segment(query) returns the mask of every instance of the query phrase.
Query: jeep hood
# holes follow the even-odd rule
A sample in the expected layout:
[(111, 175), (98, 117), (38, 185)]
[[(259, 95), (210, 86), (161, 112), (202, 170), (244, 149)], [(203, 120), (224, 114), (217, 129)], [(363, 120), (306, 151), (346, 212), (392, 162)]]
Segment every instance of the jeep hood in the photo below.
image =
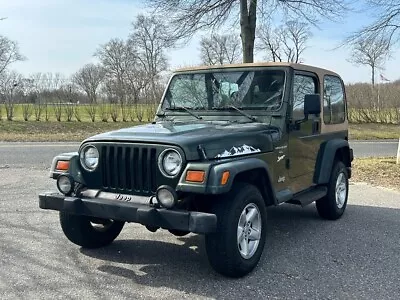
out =
[(273, 151), (274, 145), (280, 138), (280, 132), (278, 128), (259, 123), (240, 123), (218, 122), (174, 123), (166, 121), (127, 128), (100, 134), (87, 139), (82, 143), (93, 142), (114, 142), (112, 143), (126, 142), (174, 145), (182, 148), (188, 161), (201, 159), (203, 150), (208, 159), (237, 156), (260, 152), (268, 152)]

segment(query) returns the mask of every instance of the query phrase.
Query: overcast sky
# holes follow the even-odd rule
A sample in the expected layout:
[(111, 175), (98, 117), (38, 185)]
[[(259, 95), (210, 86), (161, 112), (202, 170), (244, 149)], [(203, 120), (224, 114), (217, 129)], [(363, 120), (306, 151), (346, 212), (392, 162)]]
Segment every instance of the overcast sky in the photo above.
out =
[[(115, 37), (126, 38), (129, 33), (132, 21), (137, 14), (145, 10), (139, 1), (131, 0), (43, 0), (39, 1), (27, 0), (0, 0), (0, 17), (8, 17), (0, 23), (0, 34), (4, 35), (19, 42), (21, 51), (29, 60), (12, 65), (14, 69), (26, 75), (36, 72), (59, 72), (69, 75), (73, 73), (86, 63), (95, 61), (93, 54), (100, 44), (103, 44)], [(304, 63), (330, 69), (341, 74), (346, 82), (370, 82), (370, 70), (366, 67), (357, 67), (348, 62), (349, 54), (348, 50), (341, 48), (337, 50), (333, 50), (343, 39), (350, 32), (369, 22), (371, 18), (365, 14), (351, 14), (341, 23), (324, 22), (319, 30), (313, 29), (313, 37), (308, 44), (308, 48), (303, 56)], [(184, 48), (168, 52), (171, 67), (199, 64), (198, 38), (195, 38)], [(383, 73), (385, 77), (394, 80), (400, 78), (400, 50), (396, 49), (392, 54), (392, 59), (386, 63)], [(262, 55), (258, 55), (257, 59), (262, 61)]]

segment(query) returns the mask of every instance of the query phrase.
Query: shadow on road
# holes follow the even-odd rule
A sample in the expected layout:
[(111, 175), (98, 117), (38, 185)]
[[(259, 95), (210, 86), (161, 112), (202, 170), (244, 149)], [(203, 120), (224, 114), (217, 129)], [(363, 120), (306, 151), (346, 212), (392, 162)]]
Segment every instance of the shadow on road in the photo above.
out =
[[(399, 295), (398, 282), (400, 251), (399, 245), (400, 235), (400, 210), (387, 208), (349, 205), (346, 213), (341, 220), (335, 222), (320, 220), (313, 205), (304, 209), (292, 206), (282, 206), (268, 210), (268, 230), (265, 252), (256, 270), (247, 277), (237, 280), (227, 279), (213, 272), (208, 264), (202, 236), (194, 235), (178, 238), (181, 245), (153, 240), (118, 240), (106, 248), (95, 250), (80, 249), (82, 254), (104, 261), (97, 269), (105, 273), (126, 278), (142, 285), (154, 287), (165, 287), (207, 297), (226, 298), (228, 293), (240, 298), (288, 295), (288, 283), (296, 293), (320, 293), (324, 298), (350, 296), (356, 298), (368, 292), (370, 296)], [(380, 282), (378, 287), (374, 282)]]

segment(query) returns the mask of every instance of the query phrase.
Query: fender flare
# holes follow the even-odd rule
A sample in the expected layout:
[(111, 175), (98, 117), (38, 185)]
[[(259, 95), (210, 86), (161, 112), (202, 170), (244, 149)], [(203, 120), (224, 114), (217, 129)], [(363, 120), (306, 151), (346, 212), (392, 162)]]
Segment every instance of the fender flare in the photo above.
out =
[[(314, 183), (319, 184), (325, 184), (329, 183), (332, 168), (333, 168), (334, 161), (336, 154), (339, 149), (343, 149), (349, 153), (349, 165), (353, 159), (352, 156), (353, 156), (348, 141), (343, 139), (333, 139), (328, 141), (327, 141), (321, 145), (319, 150), (315, 167), (314, 179)], [(346, 166), (350, 168), (350, 165)]]
[[(266, 190), (260, 192), (263, 194), (267, 194), (273, 197), (273, 201), (276, 205), (276, 196), (275, 191), (272, 184), (272, 177), (270, 169), (266, 162), (258, 158), (253, 157), (230, 161), (215, 165), (211, 167), (208, 176), (208, 180), (206, 190), (206, 194), (220, 194), (229, 192), (231, 189), (235, 179), (238, 175), (244, 172), (259, 169), (264, 170), (267, 177), (266, 181), (263, 185)], [(230, 175), (227, 184), (222, 186), (220, 183), (222, 175), (225, 171), (229, 171)]]

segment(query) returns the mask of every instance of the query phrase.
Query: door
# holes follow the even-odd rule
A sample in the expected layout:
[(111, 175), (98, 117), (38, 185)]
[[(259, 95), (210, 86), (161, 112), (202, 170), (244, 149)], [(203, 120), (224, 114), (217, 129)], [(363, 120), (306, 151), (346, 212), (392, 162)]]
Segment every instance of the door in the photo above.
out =
[[(290, 161), (289, 168), (289, 177), (293, 179), (296, 178), (295, 183), (303, 182), (305, 186), (311, 184), (315, 166), (316, 159), (319, 148), (319, 143), (318, 139), (320, 131), (320, 124), (321, 120), (320, 116), (316, 116), (310, 115), (307, 121), (295, 125), (297, 121), (304, 120), (304, 101), (305, 95), (319, 93), (319, 86), (317, 76), (311, 73), (301, 72), (303, 73), (295, 73), (293, 80), (292, 103), (291, 128), (289, 132), (289, 157)], [(295, 187), (296, 191), (301, 190), (301, 187)]]

